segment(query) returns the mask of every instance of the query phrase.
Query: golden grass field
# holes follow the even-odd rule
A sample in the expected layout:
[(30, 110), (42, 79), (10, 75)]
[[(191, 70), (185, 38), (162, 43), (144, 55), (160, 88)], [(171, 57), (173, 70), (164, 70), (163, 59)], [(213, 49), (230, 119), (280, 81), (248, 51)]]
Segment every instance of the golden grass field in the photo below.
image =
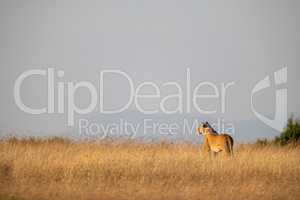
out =
[(59, 139), (45, 140), (23, 140), (12, 139), (0, 141), (0, 199), (106, 199), (196, 199), (300, 199), (300, 147), (281, 147), (271, 146), (260, 148), (254, 145), (240, 145), (235, 148), (235, 157), (230, 159), (220, 156), (212, 159), (205, 157), (201, 154), (199, 145), (189, 144), (143, 144), (135, 142), (90, 142), (74, 143)]

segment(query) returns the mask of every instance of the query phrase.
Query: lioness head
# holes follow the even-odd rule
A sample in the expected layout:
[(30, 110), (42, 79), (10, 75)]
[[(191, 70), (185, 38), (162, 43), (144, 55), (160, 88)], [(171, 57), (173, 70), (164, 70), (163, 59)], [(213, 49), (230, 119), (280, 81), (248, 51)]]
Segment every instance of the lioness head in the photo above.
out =
[(197, 129), (197, 130), (198, 135), (202, 135), (200, 134), (204, 135), (205, 134), (207, 129), (209, 129), (209, 125), (208, 122), (204, 122), (206, 123), (201, 123), (201, 124)]

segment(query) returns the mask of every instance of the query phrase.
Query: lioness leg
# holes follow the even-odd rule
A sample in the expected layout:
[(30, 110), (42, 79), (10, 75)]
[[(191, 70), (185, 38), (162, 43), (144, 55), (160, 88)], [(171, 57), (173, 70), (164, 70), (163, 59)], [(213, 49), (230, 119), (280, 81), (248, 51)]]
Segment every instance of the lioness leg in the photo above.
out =
[(224, 145), (224, 149), (227, 156), (229, 157), (233, 155), (232, 152), (231, 142), (230, 142), (227, 138)]

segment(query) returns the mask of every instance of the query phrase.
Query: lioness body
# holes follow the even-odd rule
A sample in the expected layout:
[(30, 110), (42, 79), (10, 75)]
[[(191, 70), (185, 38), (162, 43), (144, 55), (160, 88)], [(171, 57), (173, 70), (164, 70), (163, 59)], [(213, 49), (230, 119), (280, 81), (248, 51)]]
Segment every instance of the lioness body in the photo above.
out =
[(204, 136), (203, 151), (208, 152), (210, 151), (218, 153), (219, 152), (224, 151), (229, 154), (231, 155), (232, 153), (233, 144), (233, 140), (231, 136), (227, 134), (219, 134), (221, 135), (213, 134), (209, 134)]
[(204, 137), (202, 149), (205, 153), (213, 152), (217, 153), (222, 151), (226, 152), (227, 155), (233, 155), (233, 139), (230, 135), (226, 134), (218, 134), (212, 129), (208, 123), (207, 123), (203, 126), (198, 128), (198, 133), (203, 135)]

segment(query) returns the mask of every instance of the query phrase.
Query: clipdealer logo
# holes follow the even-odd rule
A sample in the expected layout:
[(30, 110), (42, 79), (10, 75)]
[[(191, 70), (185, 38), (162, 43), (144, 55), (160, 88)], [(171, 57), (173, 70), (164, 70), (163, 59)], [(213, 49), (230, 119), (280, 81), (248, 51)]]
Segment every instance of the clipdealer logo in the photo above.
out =
[[(74, 115), (88, 114), (94, 111), (97, 105), (101, 114), (113, 114), (120, 113), (128, 109), (133, 104), (140, 113), (148, 115), (158, 113), (160, 112), (165, 114), (186, 113), (191, 113), (192, 108), (201, 114), (225, 113), (226, 109), (227, 91), (235, 84), (234, 82), (222, 83), (215, 83), (207, 81), (198, 83), (193, 89), (191, 86), (191, 73), (189, 68), (186, 69), (186, 84), (182, 86), (179, 82), (165, 82), (159, 85), (154, 82), (142, 82), (141, 84), (135, 85), (133, 80), (126, 72), (119, 70), (101, 70), (99, 74), (99, 83), (98, 88), (90, 81), (71, 82), (61, 81), (54, 81), (63, 79), (64, 75), (64, 70), (56, 70), (53, 68), (48, 68), (47, 70), (35, 69), (23, 72), (16, 80), (14, 86), (14, 100), (19, 109), (26, 113), (35, 115), (48, 113), (49, 114), (58, 113), (60, 114), (67, 113), (67, 122), (68, 126), (74, 126)], [(25, 104), (21, 96), (21, 87), (25, 80), (39, 76), (47, 78), (47, 98), (47, 105), (41, 108), (33, 108)], [(112, 75), (117, 75), (127, 80), (127, 85), (129, 89), (128, 99), (122, 107), (108, 110), (105, 106), (105, 93), (104, 91), (105, 79)], [(83, 88), (89, 92), (90, 97), (90, 101), (88, 106), (84, 108), (78, 107), (75, 103), (76, 93), (79, 88)], [(198, 101), (202, 99), (214, 99), (218, 101), (218, 105), (214, 109), (202, 107)], [(153, 109), (147, 109), (142, 105), (141, 101), (146, 99), (159, 99), (159, 104)], [(172, 94), (164, 96), (161, 93), (161, 88), (172, 88), (176, 88), (176, 92)], [(177, 103), (174, 109), (171, 109), (167, 106), (170, 100), (176, 100)], [(203, 94), (202, 89), (206, 87), (211, 91), (209, 94)], [(153, 93), (144, 94), (150, 87)], [(65, 100), (65, 92), (67, 92), (67, 99)], [(58, 105), (54, 105), (56, 101)]]
[[(278, 131), (282, 131), (286, 124), (287, 120), (287, 88), (276, 89), (275, 94), (275, 115), (273, 119), (271, 119), (258, 112), (255, 108), (254, 103), (254, 94), (258, 92), (266, 89), (270, 87), (271, 87), (271, 82), (270, 77), (268, 74), (264, 79), (260, 80), (254, 87), (251, 92), (251, 109), (257, 118), (265, 124), (274, 129)], [(287, 67), (285, 67), (281, 69), (274, 72), (274, 77), (275, 87), (283, 85), (287, 83)]]
[[(51, 114), (55, 113), (62, 114), (67, 113), (67, 126), (74, 126), (74, 119), (75, 115), (88, 114), (93, 112), (98, 105), (100, 114), (115, 114), (123, 112), (133, 105), (140, 113), (148, 115), (160, 112), (166, 114), (184, 113), (189, 114), (192, 109), (201, 114), (214, 114), (218, 113), (222, 114), (226, 112), (227, 99), (229, 98), (227, 94), (230, 89), (236, 84), (233, 81), (220, 83), (215, 83), (207, 81), (199, 82), (196, 86), (192, 88), (191, 83), (191, 72), (190, 68), (186, 68), (186, 82), (184, 86), (177, 82), (165, 82), (159, 85), (154, 82), (143, 82), (139, 85), (135, 85), (133, 80), (126, 72), (119, 70), (101, 70), (99, 74), (99, 83), (96, 87), (91, 81), (67, 82), (63, 80), (65, 72), (62, 70), (56, 70), (52, 67), (47, 69), (34, 69), (26, 71), (19, 75), (14, 84), (14, 100), (19, 109), (26, 113), (35, 115), (44, 114)], [(287, 88), (280, 89), (276, 90), (276, 100), (275, 115), (274, 119), (268, 118), (256, 110), (254, 104), (254, 97), (256, 93), (265, 89), (271, 86), (270, 76), (266, 76), (263, 80), (259, 81), (254, 87), (251, 92), (251, 109), (256, 117), (265, 124), (278, 131), (282, 131), (287, 119)], [(41, 108), (33, 108), (25, 104), (21, 96), (21, 92), (22, 84), (28, 79), (36, 77), (38, 75), (47, 78), (47, 102), (45, 106)], [(126, 80), (130, 91), (126, 101), (121, 107), (109, 110), (105, 108), (105, 93), (104, 89), (105, 79), (112, 75), (117, 75)], [(77, 92), (80, 87), (88, 91), (90, 96), (90, 102), (85, 108), (79, 107), (75, 102)], [(274, 77), (275, 85), (281, 85), (287, 82), (287, 66), (274, 73)], [(146, 109), (140, 102), (144, 99), (159, 99), (159, 104), (153, 109)], [(206, 99), (218, 100), (218, 105), (214, 109), (202, 107), (200, 101)], [(166, 96), (161, 95), (161, 87), (167, 88), (171, 87), (175, 88), (177, 92)], [(177, 104), (174, 109), (169, 109), (167, 105), (170, 100), (176, 100)], [(211, 92), (203, 94), (202, 88), (210, 88)], [(146, 88), (152, 88), (152, 94), (145, 94)], [(65, 92), (67, 92), (67, 99), (65, 99)]]

